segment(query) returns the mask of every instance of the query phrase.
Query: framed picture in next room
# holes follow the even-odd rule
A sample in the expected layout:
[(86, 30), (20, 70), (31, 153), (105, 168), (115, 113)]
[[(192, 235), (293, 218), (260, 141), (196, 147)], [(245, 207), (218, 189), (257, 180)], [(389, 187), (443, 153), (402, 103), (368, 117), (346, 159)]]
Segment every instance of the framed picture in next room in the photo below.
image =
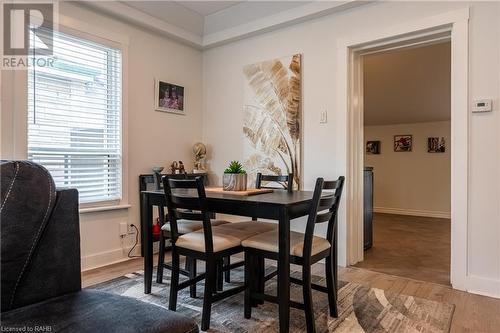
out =
[(184, 87), (164, 81), (160, 80), (155, 80), (155, 110), (158, 111), (173, 113), (178, 114), (185, 114), (185, 91)]
[(446, 148), (445, 147), (445, 138), (443, 137), (429, 137), (428, 140), (428, 153), (444, 153)]
[(366, 153), (369, 154), (380, 154), (380, 141), (367, 141), (366, 144)]
[(395, 135), (394, 138), (394, 151), (397, 152), (411, 152), (412, 150), (412, 135)]

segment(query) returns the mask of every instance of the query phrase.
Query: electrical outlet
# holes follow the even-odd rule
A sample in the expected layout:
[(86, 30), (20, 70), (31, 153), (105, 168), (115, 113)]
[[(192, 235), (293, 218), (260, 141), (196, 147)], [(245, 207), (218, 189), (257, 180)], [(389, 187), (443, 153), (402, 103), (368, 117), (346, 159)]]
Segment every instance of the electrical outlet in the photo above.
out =
[(126, 235), (127, 235), (128, 231), (128, 226), (126, 222), (121, 222), (119, 225), (119, 234), (122, 238), (123, 237)]
[(129, 224), (128, 227), (128, 234), (134, 234), (136, 231), (133, 225), (134, 224)]

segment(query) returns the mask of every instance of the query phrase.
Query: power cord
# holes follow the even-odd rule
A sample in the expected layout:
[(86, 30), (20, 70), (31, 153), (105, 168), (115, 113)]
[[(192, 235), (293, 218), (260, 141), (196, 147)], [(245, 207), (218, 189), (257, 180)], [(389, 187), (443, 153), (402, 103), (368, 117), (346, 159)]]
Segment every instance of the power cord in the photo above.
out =
[(137, 227), (133, 224), (130, 225), (135, 228), (136, 232), (136, 236), (135, 243), (133, 246), (130, 250), (127, 256), (129, 257), (127, 258), (138, 258), (142, 256), (131, 256), (132, 251), (133, 251), (138, 244), (139, 239), (139, 231)]

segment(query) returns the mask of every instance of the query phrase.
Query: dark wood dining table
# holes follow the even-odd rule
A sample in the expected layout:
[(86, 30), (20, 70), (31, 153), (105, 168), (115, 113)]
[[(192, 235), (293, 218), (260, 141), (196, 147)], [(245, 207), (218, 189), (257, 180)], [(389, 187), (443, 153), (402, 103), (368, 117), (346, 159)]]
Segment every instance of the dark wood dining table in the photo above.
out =
[[(290, 220), (304, 216), (309, 213), (313, 192), (309, 191), (275, 191), (270, 193), (248, 196), (244, 196), (219, 193), (207, 192), (207, 210), (214, 213), (221, 213), (233, 215), (253, 217), (275, 220), (279, 221), (279, 249), (278, 272), (279, 322), (280, 332), (289, 332), (290, 304)], [(153, 206), (164, 207), (166, 203), (163, 190), (159, 190), (141, 191), (141, 220), (142, 242), (144, 257), (144, 290), (146, 294), (151, 292), (153, 265), (153, 239), (152, 234)]]

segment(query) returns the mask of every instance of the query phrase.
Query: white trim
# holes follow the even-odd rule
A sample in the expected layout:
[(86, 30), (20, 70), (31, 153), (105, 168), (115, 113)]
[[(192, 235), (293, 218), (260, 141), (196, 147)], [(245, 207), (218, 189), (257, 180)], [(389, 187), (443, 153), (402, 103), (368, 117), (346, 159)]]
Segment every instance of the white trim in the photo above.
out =
[(467, 278), (467, 291), (473, 293), (485, 296), (500, 298), (500, 281), (494, 279), (476, 276), (474, 275), (469, 275)]
[[(364, 2), (353, 0), (345, 1), (314, 1), (310, 3), (255, 20), (216, 32), (204, 35), (202, 45), (203, 49), (211, 48), (260, 34), (268, 32), (312, 19), (328, 15), (356, 7), (364, 5), (368, 2)], [(210, 19), (210, 15), (205, 19)]]
[[(452, 222), (451, 235), (451, 283), (454, 288), (464, 290), (466, 286), (468, 271), (468, 227), (469, 211), (468, 188), (470, 164), (469, 157), (469, 83), (468, 79), (469, 63), (469, 24), (467, 16), (453, 22), (451, 45), (452, 60), (451, 65), (451, 108), (452, 112), (451, 117), (451, 218)], [(467, 15), (470, 9), (467, 8)]]
[[(106, 251), (82, 257), (81, 260), (81, 271), (83, 272), (94, 269), (130, 260), (127, 255), (130, 250), (133, 246), (127, 246), (127, 247)], [(141, 247), (139, 242), (131, 255), (136, 256), (140, 255), (140, 251)]]
[(98, 10), (105, 13), (119, 18), (128, 22), (131, 22), (141, 27), (149, 29), (175, 40), (196, 48), (201, 49), (203, 44), (202, 37), (152, 16), (141, 11), (116, 1), (80, 1), (79, 4), (84, 6), (89, 7), (93, 10)]
[(362, 164), (356, 156), (360, 139), (363, 132), (359, 124), (362, 117), (362, 90), (353, 86), (349, 80), (357, 75), (355, 54), (384, 45), (402, 44), (409, 41), (442, 32), (442, 28), (451, 30), (452, 58), (452, 118), (451, 122), (452, 132), (451, 148), (452, 154), (452, 208), (451, 280), (453, 287), (457, 289), (466, 290), (467, 268), (468, 172), (468, 33), (469, 6), (461, 9), (403, 24), (378, 30), (372, 30), (360, 35), (354, 35), (338, 41), (337, 46), (339, 56), (336, 75), (344, 77), (339, 86), (338, 110), (346, 110), (347, 147), (346, 156), (346, 188), (347, 212), (346, 219), (339, 219), (339, 244), (345, 244), (347, 264), (353, 264), (363, 259), (363, 255), (358, 248), (363, 244), (359, 240), (363, 222), (358, 210), (362, 207)]
[(213, 33), (200, 35), (186, 30), (131, 7), (116, 1), (81, 1), (77, 3), (80, 5), (116, 17), (122, 20), (150, 30), (200, 50), (222, 45), (252, 36), (268, 32), (288, 26), (353, 8), (366, 5), (373, 1), (345, 0), (343, 1), (319, 1), (310, 3), (287, 10)]
[(442, 218), (451, 219), (451, 212), (433, 211), (424, 210), (404, 209), (398, 208), (378, 207), (374, 207), (373, 210), (376, 213), (394, 214), (398, 215), (417, 216), (423, 217)]
[(118, 210), (127, 209), (131, 207), (131, 205), (129, 204), (121, 204), (117, 205), (101, 206), (96, 207), (80, 208), (78, 213), (83, 214), (97, 212), (109, 211), (114, 210)]

